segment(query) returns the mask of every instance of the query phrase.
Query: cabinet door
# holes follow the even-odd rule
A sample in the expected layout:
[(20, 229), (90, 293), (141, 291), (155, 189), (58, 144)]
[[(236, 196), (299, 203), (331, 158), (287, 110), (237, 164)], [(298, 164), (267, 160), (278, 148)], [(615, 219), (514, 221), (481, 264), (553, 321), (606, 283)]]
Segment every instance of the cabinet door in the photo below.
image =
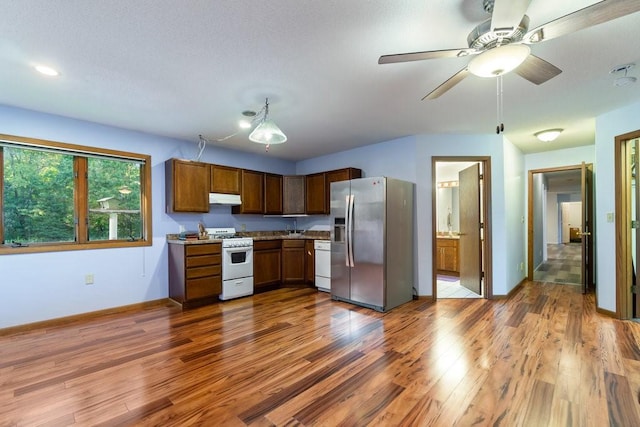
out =
[(175, 159), (169, 159), (165, 164), (165, 179), (166, 199), (167, 203), (166, 210), (168, 213), (175, 212), (209, 212), (209, 203), (208, 199), (209, 187), (209, 179), (210, 169), (208, 164), (204, 163)]
[(437, 239), (437, 258), (436, 260), (437, 270), (448, 273), (459, 273), (458, 245), (458, 241), (454, 239)]
[(359, 178), (363, 177), (361, 169), (353, 168), (345, 168), (337, 170), (330, 171), (325, 173), (326, 177), (325, 202), (325, 213), (328, 214), (330, 213), (330, 204), (331, 196), (330, 192), (331, 188), (331, 183), (336, 182)]
[(283, 176), (283, 214), (305, 214), (305, 176)]
[(232, 207), (232, 213), (249, 214), (263, 214), (264, 192), (264, 173), (250, 170), (241, 170), (241, 205)]
[(271, 215), (278, 215), (283, 213), (283, 205), (282, 201), (283, 191), (283, 177), (280, 175), (265, 173), (264, 183), (265, 193), (264, 214)]
[(281, 253), (281, 248), (276, 249), (260, 250), (258, 251), (254, 250), (254, 288), (258, 290), (262, 288), (280, 284), (281, 278), (281, 266), (282, 262)]
[(306, 187), (305, 191), (306, 203), (306, 214), (325, 214), (327, 210), (326, 205), (326, 183), (325, 181), (326, 177), (325, 173), (316, 173), (318, 174), (307, 175), (305, 178)]
[(214, 193), (235, 194), (240, 194), (241, 184), (241, 169), (218, 165), (211, 165), (210, 176), (210, 191)]
[(283, 240), (282, 245), (282, 282), (285, 284), (302, 284), (305, 280), (305, 253), (304, 240)]
[(309, 284), (315, 284), (315, 257), (314, 240), (305, 240), (305, 281)]
[(443, 269), (449, 271), (457, 271), (457, 251), (455, 247), (443, 247)]

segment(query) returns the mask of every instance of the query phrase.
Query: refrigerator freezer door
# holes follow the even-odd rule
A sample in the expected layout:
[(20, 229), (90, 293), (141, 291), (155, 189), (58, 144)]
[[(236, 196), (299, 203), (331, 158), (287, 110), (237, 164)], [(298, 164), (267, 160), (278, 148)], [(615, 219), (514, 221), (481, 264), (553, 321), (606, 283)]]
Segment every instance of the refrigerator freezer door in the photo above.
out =
[(347, 247), (346, 224), (347, 219), (346, 216), (350, 194), (350, 185), (349, 181), (335, 182), (331, 184), (330, 217), (331, 261), (331, 295), (341, 299), (350, 299), (350, 271)]
[(352, 236), (353, 266), (351, 270), (351, 292), (350, 301), (381, 310), (385, 307), (385, 276), (384, 272), (385, 246), (385, 179), (380, 177), (359, 179), (351, 181), (351, 193), (353, 197), (352, 220), (353, 229), (346, 234)]

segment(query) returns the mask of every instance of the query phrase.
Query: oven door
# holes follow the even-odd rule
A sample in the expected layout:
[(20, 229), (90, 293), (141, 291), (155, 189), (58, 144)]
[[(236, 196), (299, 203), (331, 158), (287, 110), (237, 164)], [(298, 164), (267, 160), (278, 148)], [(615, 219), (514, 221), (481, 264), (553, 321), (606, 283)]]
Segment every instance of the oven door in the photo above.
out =
[(253, 275), (253, 247), (232, 247), (228, 248), (223, 248), (223, 254), (222, 275), (223, 280), (228, 280), (254, 276)]

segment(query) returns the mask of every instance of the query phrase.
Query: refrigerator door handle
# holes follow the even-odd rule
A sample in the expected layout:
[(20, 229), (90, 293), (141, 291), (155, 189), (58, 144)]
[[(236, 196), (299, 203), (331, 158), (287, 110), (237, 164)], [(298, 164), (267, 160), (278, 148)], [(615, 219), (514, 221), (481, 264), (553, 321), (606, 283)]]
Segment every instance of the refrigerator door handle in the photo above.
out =
[(350, 266), (349, 251), (349, 223), (350, 203), (349, 205), (350, 199), (350, 195), (346, 195), (345, 198), (345, 255), (345, 264), (348, 268)]
[(354, 219), (353, 213), (354, 207), (354, 196), (353, 194), (349, 196), (349, 213), (348, 226), (347, 237), (349, 242), (348, 246), (349, 260), (349, 267), (355, 267), (354, 260), (353, 251)]

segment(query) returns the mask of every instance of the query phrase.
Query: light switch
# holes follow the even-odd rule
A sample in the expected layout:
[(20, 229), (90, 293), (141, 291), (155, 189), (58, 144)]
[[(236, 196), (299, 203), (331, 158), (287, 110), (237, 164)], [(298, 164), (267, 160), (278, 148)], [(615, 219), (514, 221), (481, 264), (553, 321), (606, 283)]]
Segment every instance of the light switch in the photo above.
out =
[(606, 215), (606, 221), (609, 223), (613, 223), (614, 221), (614, 213), (612, 212), (608, 212)]

